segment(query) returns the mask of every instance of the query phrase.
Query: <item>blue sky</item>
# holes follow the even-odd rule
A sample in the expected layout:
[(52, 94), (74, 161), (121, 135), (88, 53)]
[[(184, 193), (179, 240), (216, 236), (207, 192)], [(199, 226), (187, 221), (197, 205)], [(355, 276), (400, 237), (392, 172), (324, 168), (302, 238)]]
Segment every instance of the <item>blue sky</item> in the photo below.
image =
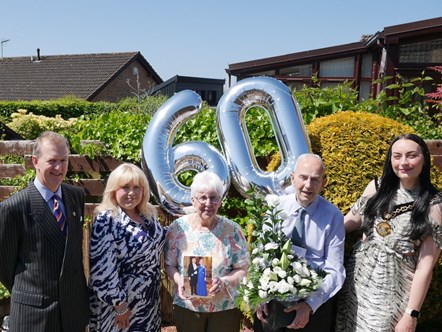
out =
[(49, 55), (140, 51), (164, 81), (175, 75), (217, 78), (227, 78), (225, 71), (228, 64), (279, 55), (354, 42), (359, 40), (362, 34), (369, 34), (381, 31), (384, 27), (442, 16), (442, 0), (370, 0), (366, 1), (348, 0), (312, 0), (308, 1), (286, 0), (263, 1), (259, 0), (161, 0), (157, 1), (137, 0), (0, 0), (0, 40), (10, 39), (3, 47), (3, 57), (36, 55), (36, 49), (40, 47), (42, 55)]

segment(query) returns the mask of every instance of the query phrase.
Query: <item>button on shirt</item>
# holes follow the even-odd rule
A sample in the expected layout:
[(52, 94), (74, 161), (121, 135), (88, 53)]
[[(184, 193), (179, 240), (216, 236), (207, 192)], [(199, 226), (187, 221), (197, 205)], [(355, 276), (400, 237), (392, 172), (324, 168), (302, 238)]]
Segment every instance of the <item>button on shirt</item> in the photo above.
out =
[[(302, 240), (302, 245), (306, 250), (305, 258), (310, 266), (314, 268), (320, 268), (328, 273), (318, 291), (310, 295), (306, 301), (315, 313), (318, 307), (335, 295), (341, 288), (345, 279), (345, 270), (343, 265), (344, 253), (345, 229), (344, 230), (343, 216), (339, 209), (319, 195), (309, 206), (305, 207), (306, 213), (304, 219), (304, 236)], [(280, 197), (277, 209), (283, 211), (287, 216), (282, 225), (283, 231), (290, 239), (300, 205), (296, 200), (296, 194), (290, 194)]]

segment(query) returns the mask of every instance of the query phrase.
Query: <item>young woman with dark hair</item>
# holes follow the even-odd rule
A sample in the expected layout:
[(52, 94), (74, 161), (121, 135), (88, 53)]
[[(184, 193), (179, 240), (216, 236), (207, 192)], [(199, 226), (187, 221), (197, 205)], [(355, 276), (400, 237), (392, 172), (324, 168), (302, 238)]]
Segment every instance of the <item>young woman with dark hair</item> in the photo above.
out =
[(346, 233), (359, 229), (364, 233), (362, 239), (355, 244), (353, 252), (347, 264), (347, 277), (339, 301), (336, 331), (413, 331), (432, 278), (432, 271), (442, 247), (442, 197), (432, 184), (430, 179), (431, 157), (425, 142), (416, 134), (404, 134), (395, 138), (389, 148), (380, 180), (374, 180), (369, 183), (362, 196), (353, 206), (344, 219)]

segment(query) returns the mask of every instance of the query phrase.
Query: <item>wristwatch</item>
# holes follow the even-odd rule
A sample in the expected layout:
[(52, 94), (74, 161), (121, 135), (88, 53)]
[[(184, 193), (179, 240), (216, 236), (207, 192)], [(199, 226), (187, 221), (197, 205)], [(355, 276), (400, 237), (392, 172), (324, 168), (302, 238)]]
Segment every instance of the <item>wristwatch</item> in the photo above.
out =
[(415, 318), (419, 318), (420, 314), (420, 312), (416, 310), (410, 308), (406, 308), (405, 313), (409, 314), (410, 316)]

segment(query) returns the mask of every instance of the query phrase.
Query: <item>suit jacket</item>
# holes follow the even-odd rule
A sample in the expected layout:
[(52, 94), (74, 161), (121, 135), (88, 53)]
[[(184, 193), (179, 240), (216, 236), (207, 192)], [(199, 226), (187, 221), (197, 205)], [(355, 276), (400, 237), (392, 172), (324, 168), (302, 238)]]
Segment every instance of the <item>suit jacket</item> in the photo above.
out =
[(197, 271), (197, 267), (195, 270), (192, 263), (190, 263), (188, 267), (188, 273), (190, 285), (196, 286), (197, 284), (198, 279), (198, 275), (194, 273)]
[(49, 207), (32, 182), (28, 187), (0, 203), (0, 282), (11, 292), (10, 332), (27, 332), (31, 331), (52, 332), (84, 332), (89, 318), (89, 307), (88, 292), (82, 262), (82, 248), (84, 204), (84, 191), (80, 188), (62, 183), (62, 193), (66, 214), (66, 221), (68, 232), (66, 239), (62, 234)]

